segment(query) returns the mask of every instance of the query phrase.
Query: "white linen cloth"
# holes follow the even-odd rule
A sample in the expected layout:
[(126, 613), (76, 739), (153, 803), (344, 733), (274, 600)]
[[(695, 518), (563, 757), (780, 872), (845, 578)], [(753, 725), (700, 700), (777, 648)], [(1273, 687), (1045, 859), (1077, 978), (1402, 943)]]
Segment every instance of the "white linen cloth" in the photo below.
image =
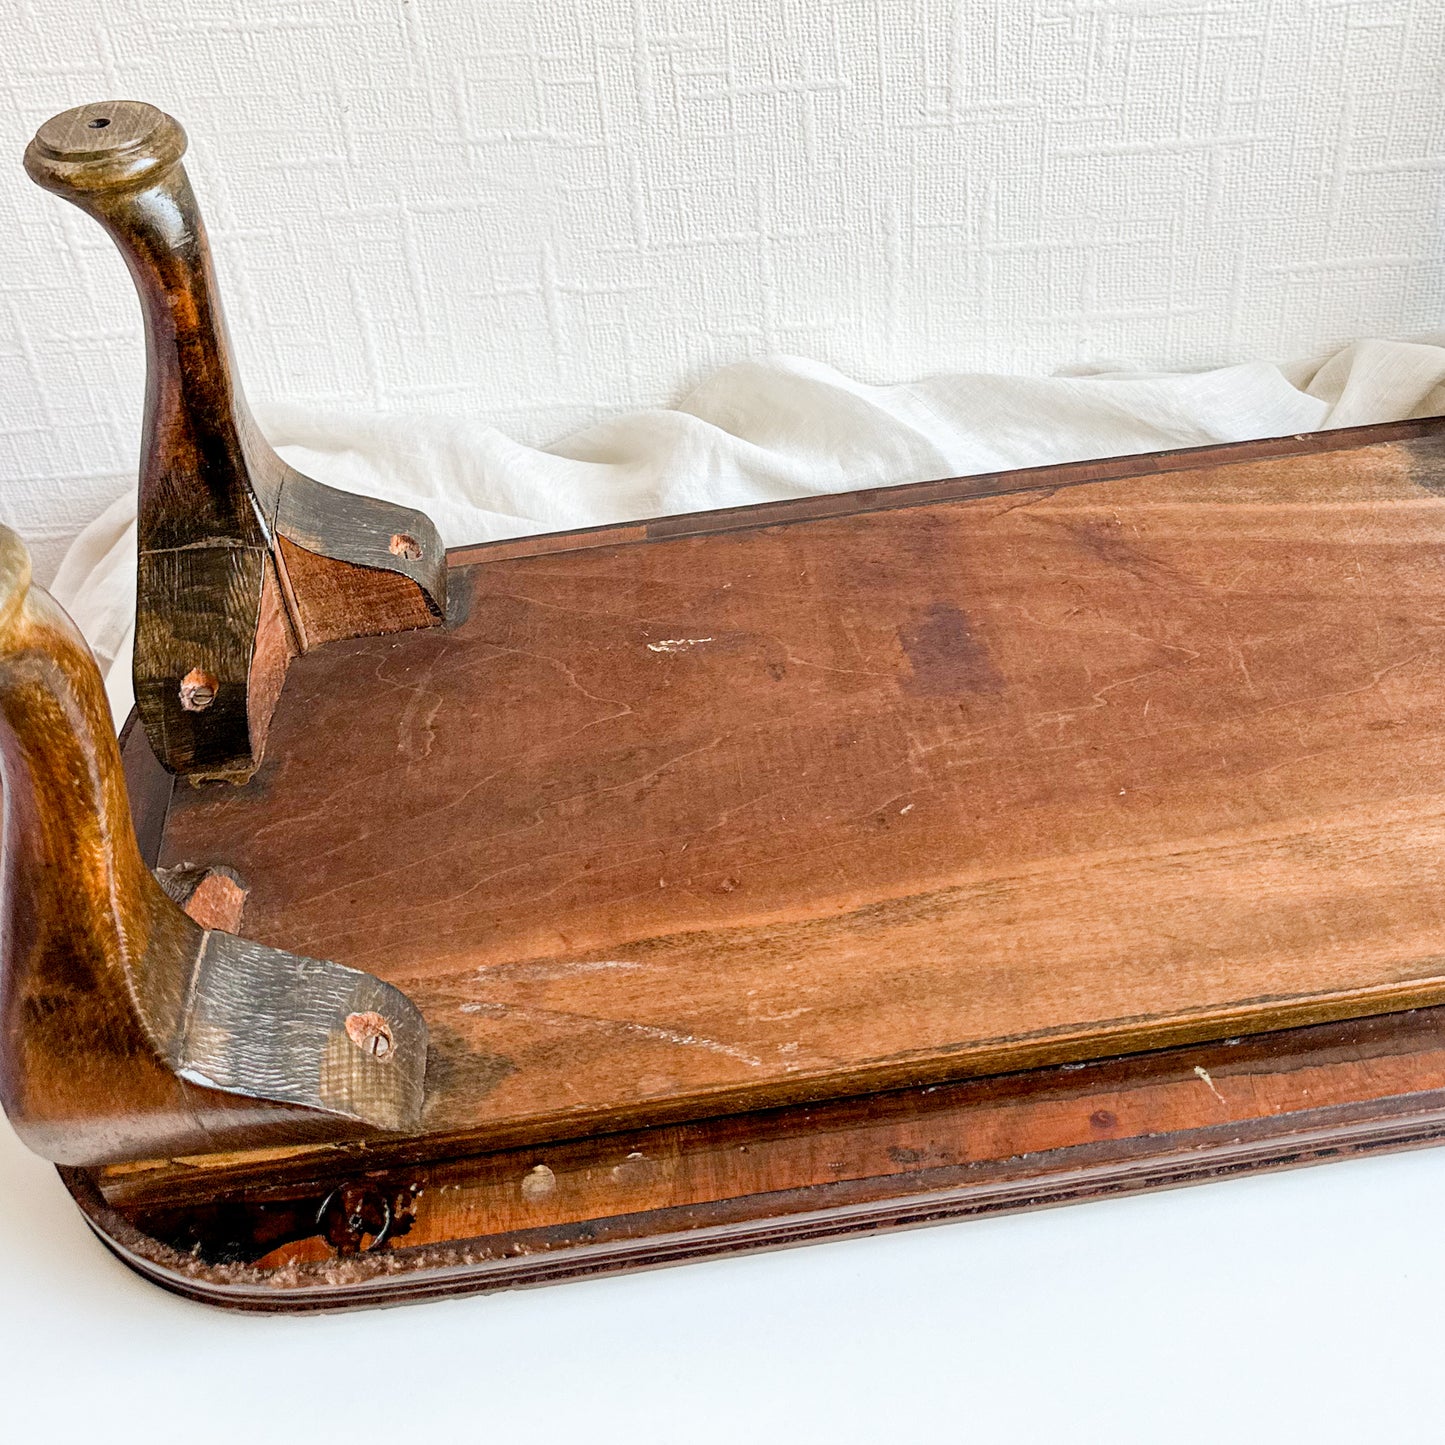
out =
[[(1330, 356), (1281, 366), (1258, 362), (1187, 374), (1113, 372), (1045, 377), (944, 375), (883, 387), (860, 384), (823, 365), (791, 358), (726, 366), (671, 409), (646, 411), (598, 423), (545, 450), (520, 446), (477, 418), (325, 416), (284, 404), (257, 409), (263, 430), (291, 466), (335, 487), (414, 505), (430, 514), (447, 546), (800, 496), (1091, 458), (1236, 441), (1436, 414), (1445, 406), (1445, 336), (1415, 341), (1362, 340)], [(129, 713), (135, 596), (135, 491), (132, 487), (81, 533), (64, 558), (51, 589), (84, 632), (102, 667), (117, 723)]]

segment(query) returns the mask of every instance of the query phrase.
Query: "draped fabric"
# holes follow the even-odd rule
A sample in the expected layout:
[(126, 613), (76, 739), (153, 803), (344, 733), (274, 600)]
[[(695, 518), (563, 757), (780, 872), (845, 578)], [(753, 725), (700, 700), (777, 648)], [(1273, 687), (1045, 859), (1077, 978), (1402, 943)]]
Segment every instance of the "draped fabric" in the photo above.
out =
[[(477, 417), (321, 415), (282, 405), (257, 409), (262, 428), (290, 465), (335, 487), (415, 505), (433, 517), (447, 546), (830, 492), (1139, 452), (1198, 446), (1423, 416), (1445, 411), (1445, 347), (1429, 341), (1361, 341), (1329, 356), (1281, 366), (1257, 362), (1186, 374), (1108, 373), (1048, 376), (939, 375), (889, 387), (862, 385), (826, 366), (793, 357), (724, 367), (673, 408), (643, 411), (594, 425), (548, 448), (523, 447)], [(135, 494), (132, 488), (83, 530), (63, 561), (51, 589), (83, 630), (100, 662), (117, 722), (128, 714), (135, 600)]]

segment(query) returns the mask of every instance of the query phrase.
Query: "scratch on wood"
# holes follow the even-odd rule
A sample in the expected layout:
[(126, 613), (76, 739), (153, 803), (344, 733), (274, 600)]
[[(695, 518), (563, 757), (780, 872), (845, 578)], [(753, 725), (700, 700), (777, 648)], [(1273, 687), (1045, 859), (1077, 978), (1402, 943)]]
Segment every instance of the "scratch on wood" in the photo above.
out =
[(762, 1067), (764, 1061), (739, 1047), (713, 1038), (633, 1021), (612, 1019), (567, 1011), (535, 1008), (499, 1002), (482, 1002), (474, 1001), (458, 1006), (461, 1012), (499, 1018), (513, 1018), (521, 1020), (551, 1021), (587, 1029), (621, 1032), (677, 1046), (695, 1048), (729, 1057), (754, 1068)]
[(696, 646), (713, 641), (713, 637), (701, 637), (697, 638), (686, 638), (668, 639), (653, 643), (646, 644), (649, 651), (657, 653), (675, 653), (685, 651)]
[(1202, 1066), (1195, 1066), (1194, 1072), (1206, 1085), (1220, 1103), (1226, 1103), (1225, 1099), (1216, 1086), (1209, 1072)]
[[(535, 982), (559, 980), (595, 973), (612, 972), (635, 972), (647, 970), (648, 964), (619, 960), (587, 960), (574, 962), (558, 961), (524, 962), (485, 965), (475, 971), (475, 977), (482, 982)], [(468, 1006), (463, 1006), (463, 1011), (474, 1011)]]

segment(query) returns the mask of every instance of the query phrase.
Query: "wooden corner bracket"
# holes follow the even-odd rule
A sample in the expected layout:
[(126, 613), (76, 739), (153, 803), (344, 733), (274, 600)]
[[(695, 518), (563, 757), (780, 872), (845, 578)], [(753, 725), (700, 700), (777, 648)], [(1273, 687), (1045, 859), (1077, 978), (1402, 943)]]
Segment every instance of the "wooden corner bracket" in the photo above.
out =
[(283, 462), (257, 430), (237, 380), (204, 224), (184, 167), (185, 133), (174, 119), (148, 104), (126, 101), (89, 104), (60, 114), (42, 125), (24, 155), (30, 178), (97, 218), (120, 248), (139, 292), (146, 323), (148, 379), (139, 491), (139, 550), (135, 677), (136, 706), (157, 757), (175, 774), (245, 780), (260, 766), (270, 720), (291, 658), (335, 639), (421, 628), (442, 622), (445, 609), (446, 554), (434, 526), (423, 513), (389, 503), (345, 494), (299, 474)]
[(423, 1097), (428, 1032), (418, 1011), (399, 990), (355, 969), (290, 954), (202, 927), (173, 902), (141, 860), (102, 681), (82, 638), (52, 598), (31, 583), (29, 556), (15, 534), (0, 526), (0, 774), (4, 787), (3, 870), (0, 874), (0, 1099), (19, 1136), (35, 1151), (62, 1164), (95, 1165), (142, 1156), (351, 1139), (416, 1126)]

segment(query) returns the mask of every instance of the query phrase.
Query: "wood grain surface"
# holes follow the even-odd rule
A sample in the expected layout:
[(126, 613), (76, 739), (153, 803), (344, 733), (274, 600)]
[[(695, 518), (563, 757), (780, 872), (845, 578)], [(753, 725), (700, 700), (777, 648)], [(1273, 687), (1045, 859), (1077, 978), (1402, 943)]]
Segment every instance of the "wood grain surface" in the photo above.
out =
[(42, 124), (24, 156), (33, 181), (69, 201), (102, 224), (125, 259), (136, 287), (147, 332), (147, 377), (138, 496), (139, 557), (134, 681), (138, 709), (157, 756), (177, 774), (245, 780), (263, 754), (270, 717), (291, 657), (336, 637), (433, 625), (445, 608), (445, 566), (440, 539), (424, 514), (375, 499), (351, 497), (296, 473), (273, 451), (252, 419), (235, 367), (205, 223), (182, 162), (188, 139), (175, 119), (142, 102), (114, 101), (79, 106)]
[(1445, 1134), (1445, 1009), (1437, 1008), (1023, 1073), (388, 1169), (312, 1156), (308, 1171), (241, 1188), (217, 1188), (205, 1171), (62, 1172), (93, 1228), (132, 1267), (171, 1290), (204, 1301), (257, 1312), (352, 1308), (482, 1290), (514, 1288), (834, 1237), (1060, 1204), (1426, 1144)]
[(1065, 1061), (1429, 1003), (1445, 998), (1442, 625), (1445, 621), (1445, 507), (1438, 423), (1162, 459), (1088, 464), (917, 489), (793, 509), (626, 529), (631, 541), (585, 536), (472, 550), (451, 569), (451, 629), (342, 642), (296, 661), (274, 718), (268, 760), (249, 786), (176, 789), (160, 861), (235, 867), (251, 888), (242, 925), (249, 937), (376, 972), (418, 1001), (434, 1040), (422, 1153), (546, 1140)]
[(166, 1154), (362, 1139), (380, 1128), (415, 1130), (423, 1098), (428, 1050), (424, 1022), (397, 989), (334, 963), (301, 958), (234, 937), (245, 893), (230, 869), (151, 871), (139, 840), (156, 841), (164, 810), (133, 797), (149, 775), (122, 762), (102, 679), (81, 634), (52, 598), (32, 581), (28, 554), (16, 534), (0, 525), (0, 972), (0, 1105), (26, 1146), (52, 1161), (85, 1167)]

